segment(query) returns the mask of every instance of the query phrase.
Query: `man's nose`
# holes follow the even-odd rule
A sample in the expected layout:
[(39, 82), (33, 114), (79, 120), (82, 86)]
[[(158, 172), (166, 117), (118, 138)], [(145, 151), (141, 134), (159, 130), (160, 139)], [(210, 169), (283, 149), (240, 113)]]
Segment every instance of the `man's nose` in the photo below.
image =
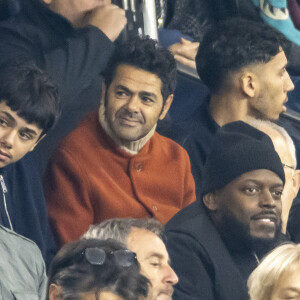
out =
[(285, 88), (287, 92), (294, 90), (295, 87), (294, 86), (293, 82), (290, 77), (288, 73), (287, 76), (285, 83)]
[(135, 113), (139, 111), (139, 97), (136, 95), (132, 95), (128, 101), (126, 107), (127, 110), (132, 113)]
[(169, 284), (173, 285), (177, 284), (179, 280), (178, 277), (175, 272), (171, 267), (172, 266), (167, 266), (166, 269), (166, 273), (165, 278), (164, 276), (165, 283), (169, 283)]
[(265, 191), (262, 195), (260, 201), (260, 205), (266, 207), (270, 207), (274, 208), (276, 205), (275, 201), (276, 201), (273, 197), (272, 193), (269, 191)]

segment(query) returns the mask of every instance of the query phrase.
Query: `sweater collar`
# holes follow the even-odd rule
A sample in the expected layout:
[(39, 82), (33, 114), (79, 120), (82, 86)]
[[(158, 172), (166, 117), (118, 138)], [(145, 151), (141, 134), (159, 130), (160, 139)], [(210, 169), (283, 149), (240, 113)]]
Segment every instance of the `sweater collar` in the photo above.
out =
[(136, 141), (127, 142), (126, 144), (122, 143), (120, 139), (115, 135), (109, 126), (105, 115), (105, 108), (104, 101), (101, 101), (99, 110), (98, 115), (98, 119), (101, 126), (105, 132), (114, 142), (119, 148), (130, 154), (135, 155), (139, 152), (150, 139), (153, 135), (155, 132), (157, 124), (151, 129), (147, 135)]

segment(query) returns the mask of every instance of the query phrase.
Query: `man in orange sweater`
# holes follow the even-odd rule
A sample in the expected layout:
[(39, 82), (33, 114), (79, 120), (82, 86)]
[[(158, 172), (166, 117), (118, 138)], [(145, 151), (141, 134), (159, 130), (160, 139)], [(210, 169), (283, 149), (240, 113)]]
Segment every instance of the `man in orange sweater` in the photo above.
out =
[(176, 65), (174, 59), (168, 50), (157, 47), (157, 43), (148, 38), (143, 39), (139, 38), (119, 45), (112, 57), (104, 73), (103, 91), (99, 111), (91, 114), (63, 141), (53, 155), (46, 172), (44, 184), (50, 220), (59, 245), (78, 239), (88, 228), (90, 224), (99, 223), (105, 219), (113, 218), (132, 217), (137, 218), (154, 217), (163, 223), (167, 222), (175, 213), (195, 200), (195, 188), (187, 153), (181, 146), (155, 132), (157, 122), (165, 117), (171, 105), (176, 82)]

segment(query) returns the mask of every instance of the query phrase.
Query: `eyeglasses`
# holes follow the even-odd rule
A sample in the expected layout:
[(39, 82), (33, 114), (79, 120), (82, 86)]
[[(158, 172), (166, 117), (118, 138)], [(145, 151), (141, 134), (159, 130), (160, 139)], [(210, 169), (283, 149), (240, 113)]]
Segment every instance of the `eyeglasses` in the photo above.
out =
[(286, 164), (282, 163), (282, 166), (285, 167), (295, 170), (296, 169), (292, 166), (290, 166)]
[(92, 265), (103, 265), (108, 257), (109, 256), (113, 257), (117, 265), (121, 266), (122, 267), (129, 267), (133, 265), (133, 264), (137, 264), (137, 260), (136, 255), (134, 252), (125, 249), (108, 252), (105, 252), (105, 250), (101, 248), (98, 248), (95, 247), (91, 248), (87, 248), (80, 254), (85, 257), (86, 261)]

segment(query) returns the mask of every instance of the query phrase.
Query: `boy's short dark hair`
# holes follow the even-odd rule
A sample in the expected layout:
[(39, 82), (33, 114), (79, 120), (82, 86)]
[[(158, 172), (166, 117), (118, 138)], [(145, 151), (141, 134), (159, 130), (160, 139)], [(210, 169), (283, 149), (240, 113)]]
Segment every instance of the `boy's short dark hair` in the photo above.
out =
[(80, 240), (64, 245), (54, 258), (50, 266), (48, 277), (48, 294), (49, 292), (49, 286), (53, 283), (60, 287), (62, 291), (61, 299), (79, 299), (80, 293), (93, 292), (97, 295), (102, 291), (108, 291), (114, 293), (127, 300), (138, 300), (141, 296), (146, 297), (148, 293), (148, 288), (150, 283), (148, 279), (139, 273), (139, 265), (136, 258), (131, 266), (122, 266), (116, 263), (114, 257), (108, 256), (103, 264), (99, 265), (88, 262), (82, 255), (87, 248), (98, 248), (103, 250), (108, 254), (112, 253), (118, 250), (127, 250), (124, 245), (112, 239), (105, 240), (93, 239), (80, 239)]
[(56, 85), (52, 81), (47, 74), (32, 63), (25, 63), (18, 63), (7, 65), (0, 71), (0, 101), (5, 101), (6, 104), (22, 118), (26, 120), (28, 123), (35, 124), (42, 130), (42, 135), (47, 133), (55, 124), (60, 114), (61, 108)]
[(133, 66), (139, 69), (145, 70), (158, 76), (162, 82), (162, 89), (161, 91), (164, 102), (170, 94), (173, 94), (176, 86), (176, 80), (177, 72), (175, 59), (169, 50), (159, 47), (156, 41), (148, 37), (142, 38), (138, 37), (127, 41), (118, 43), (114, 52), (108, 63), (103, 75), (106, 85), (109, 86), (115, 76), (116, 68), (122, 64)]
[(248, 65), (259, 63), (267, 63), (282, 50), (288, 53), (290, 44), (282, 34), (266, 24), (238, 18), (234, 18), (220, 23), (208, 31), (200, 44), (196, 58), (196, 65), (198, 74), (203, 82), (207, 85), (212, 92), (218, 92), (222, 88), (225, 81), (228, 76), (229, 72), (235, 72)]

